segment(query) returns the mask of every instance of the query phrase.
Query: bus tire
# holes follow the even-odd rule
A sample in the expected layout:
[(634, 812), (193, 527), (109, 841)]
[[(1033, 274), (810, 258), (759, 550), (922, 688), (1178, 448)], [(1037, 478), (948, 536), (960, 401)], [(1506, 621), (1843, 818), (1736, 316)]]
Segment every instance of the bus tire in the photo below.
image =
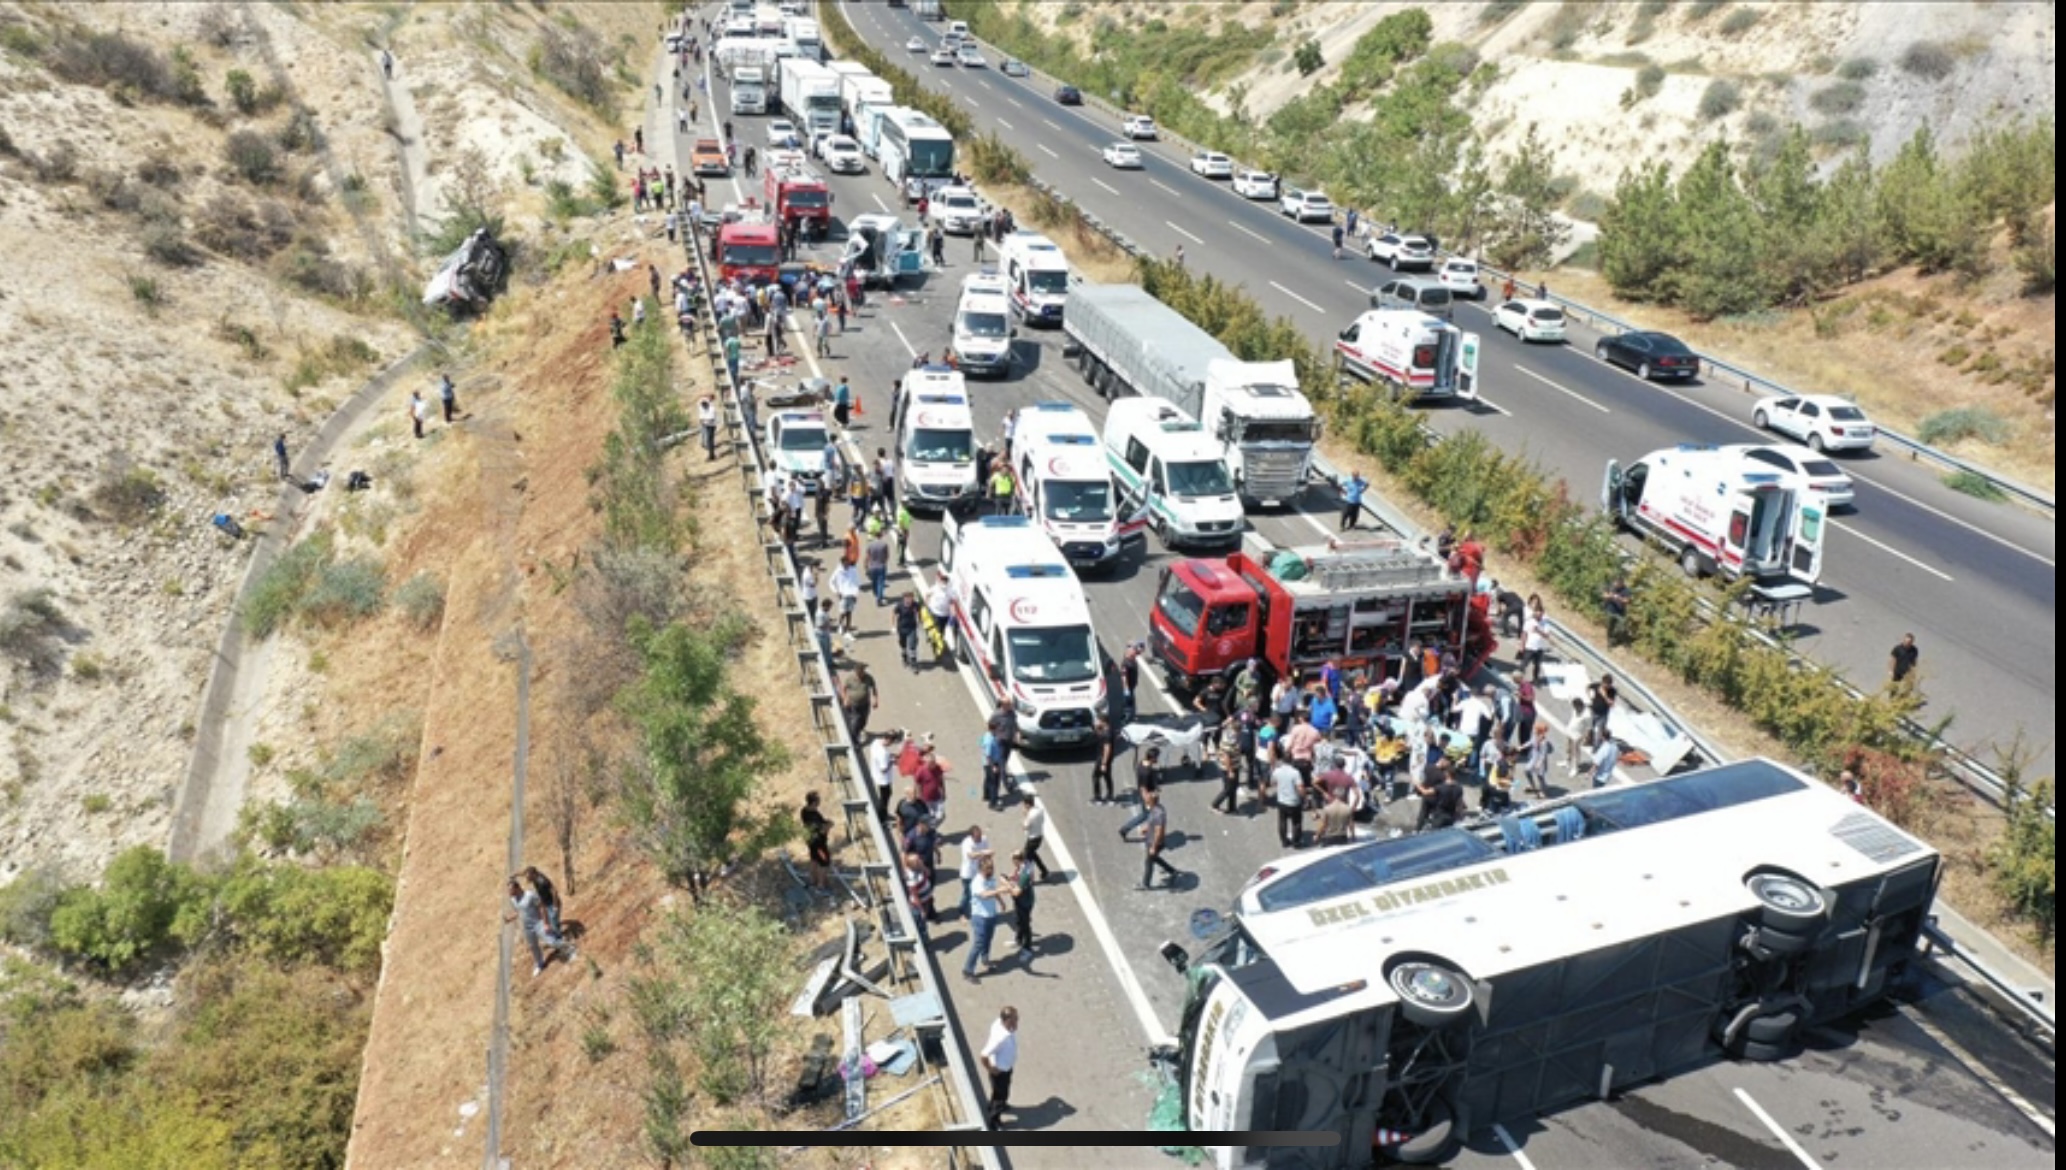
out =
[(1755, 945), (1765, 953), (1774, 956), (1791, 956), (1807, 950), (1813, 937), (1769, 927), (1760, 927), (1755, 933)]
[(1829, 903), (1826, 894), (1810, 882), (1782, 873), (1765, 872), (1751, 874), (1744, 883), (1759, 903), (1760, 924), (1768, 930), (1810, 938), (1820, 932), (1829, 915)]
[(1786, 1060), (1797, 1053), (1799, 1046), (1797, 1041), (1790, 1039), (1784, 1042), (1770, 1043), (1745, 1040), (1738, 1057), (1742, 1061), (1756, 1063), (1771, 1063)]
[(1403, 1164), (1431, 1164), (1446, 1161), (1456, 1140), (1453, 1112), (1446, 1103), (1436, 1100), (1429, 1105), (1422, 1129), (1409, 1140), (1389, 1149), (1389, 1156), (1393, 1161)]
[(1749, 1021), (1745, 1029), (1746, 1044), (1789, 1045), (1799, 1033), (1800, 1019), (1796, 1012), (1789, 1010), (1758, 1016)]
[(1422, 1027), (1432, 1029), (1448, 1027), (1468, 1017), (1474, 1004), (1474, 992), (1471, 984), (1462, 974), (1446, 964), (1424, 959), (1409, 959), (1393, 966), (1386, 974), (1387, 981), (1399, 998), (1400, 1013), (1405, 1019)]

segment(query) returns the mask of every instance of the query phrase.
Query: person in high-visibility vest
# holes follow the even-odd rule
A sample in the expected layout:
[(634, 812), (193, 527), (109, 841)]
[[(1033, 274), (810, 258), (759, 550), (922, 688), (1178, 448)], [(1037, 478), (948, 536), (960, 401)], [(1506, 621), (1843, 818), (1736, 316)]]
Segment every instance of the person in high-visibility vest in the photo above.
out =
[(991, 476), (990, 485), (993, 509), (997, 515), (1009, 515), (1015, 511), (1015, 503), (1014, 499), (1015, 483), (1009, 468), (1000, 462)]

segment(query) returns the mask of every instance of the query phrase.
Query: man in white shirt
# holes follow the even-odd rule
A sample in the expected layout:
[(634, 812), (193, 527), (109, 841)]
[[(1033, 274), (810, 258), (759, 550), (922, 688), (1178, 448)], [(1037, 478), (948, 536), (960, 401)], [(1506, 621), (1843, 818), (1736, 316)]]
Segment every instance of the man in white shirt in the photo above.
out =
[(1002, 1128), (1002, 1116), (1009, 1108), (1010, 1087), (1016, 1063), (1018, 1014), (1015, 1007), (1005, 1006), (994, 1023), (980, 1055), (980, 1061), (989, 1077), (990, 1093), (986, 1108), (986, 1122), (991, 1129)]
[(971, 827), (961, 846), (961, 861), (959, 869), (960, 885), (960, 908), (965, 918), (969, 914), (973, 889), (984, 859), (993, 857), (993, 847), (979, 824)]
[(891, 731), (874, 737), (869, 743), (868, 760), (877, 811), (885, 824), (889, 824), (889, 800), (896, 777), (896, 761), (903, 737), (901, 731)]
[(861, 588), (859, 574), (855, 565), (843, 561), (834, 572), (831, 583), (839, 604), (839, 629), (841, 633), (851, 633), (853, 625), (853, 616)]
[(1472, 749), (1466, 765), (1466, 769), (1474, 773), (1479, 772), (1483, 746), (1492, 731), (1493, 713), (1488, 687), (1484, 692), (1468, 694), (1457, 707), (1457, 730), (1471, 741)]
[(1611, 735), (1601, 729), (1595, 733), (1596, 739), (1591, 756), (1592, 776), (1592, 786), (1597, 789), (1612, 783), (1619, 756), (1619, 748)]
[(1032, 792), (1026, 792), (1021, 795), (1024, 814), (1022, 822), (1025, 835), (1023, 853), (1024, 859), (1036, 867), (1040, 880), (1046, 881), (1051, 874), (1040, 854), (1040, 849), (1044, 839), (1047, 816)]

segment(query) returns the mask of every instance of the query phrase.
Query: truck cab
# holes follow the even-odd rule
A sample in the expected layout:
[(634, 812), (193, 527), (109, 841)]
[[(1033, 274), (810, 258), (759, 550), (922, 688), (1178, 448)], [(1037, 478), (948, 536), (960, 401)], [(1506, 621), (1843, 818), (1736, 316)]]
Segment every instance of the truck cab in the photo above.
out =
[(1394, 402), (1426, 398), (1475, 398), (1478, 392), (1477, 369), (1480, 340), (1478, 334), (1464, 332), (1452, 324), (1415, 309), (1390, 309), (1365, 312), (1339, 334), (1334, 347), (1338, 374), (1344, 380), (1380, 387)]
[(1273, 679), (1331, 662), (1344, 671), (1363, 670), (1381, 679), (1411, 641), (1459, 647), (1466, 662), (1479, 659), (1493, 650), (1487, 606), (1475, 605), (1472, 584), (1428, 550), (1394, 537), (1278, 551), (1265, 561), (1237, 551), (1221, 559), (1184, 559), (1163, 569), (1151, 615), (1151, 652), (1162, 665), (1173, 689), (1190, 691), (1252, 658), (1264, 664)]
[(1807, 478), (1746, 457), (1740, 450), (1698, 445), (1683, 445), (1652, 453), (1625, 466), (1609, 460), (1602, 489), (1602, 506), (1617, 523), (1671, 550), (1689, 576), (1749, 577), (1762, 584), (1813, 586), (1820, 578), (1829, 503)]
[(905, 374), (892, 412), (898, 451), (898, 498), (913, 511), (942, 511), (977, 498), (981, 489), (976, 480), (975, 426), (963, 375), (944, 366), (932, 365)]
[(1054, 542), (1071, 565), (1088, 568), (1116, 565), (1126, 537), (1145, 528), (1145, 516), (1120, 512), (1112, 476), (1102, 457), (1096, 429), (1083, 411), (1065, 402), (1040, 402), (1014, 412), (1009, 460), (1016, 483), (1017, 507)]
[(1244, 526), (1243, 509), (1220, 444), (1194, 419), (1165, 398), (1126, 398), (1112, 404), (1105, 419), (1104, 446), (1107, 462), (1119, 486), (1122, 510), (1146, 511), (1149, 527), (1160, 534), (1166, 547), (1239, 547)]
[(1268, 508), (1294, 500), (1308, 479), (1321, 425), (1308, 399), (1299, 391), (1295, 366), (1288, 360), (1263, 363), (1216, 360), (1209, 363), (1202, 398), (1201, 424), (1220, 442), (1239, 493)]
[(1045, 326), (1060, 326), (1071, 283), (1068, 264), (1059, 246), (1046, 236), (1033, 231), (1015, 230), (1007, 235), (999, 248), (1000, 268), (1007, 283), (1013, 311), (1025, 322)]
[(742, 279), (749, 283), (775, 282), (779, 279), (782, 260), (779, 232), (776, 226), (757, 211), (752, 217), (725, 223), (718, 230), (714, 247), (714, 255), (722, 280)]
[(760, 65), (745, 65), (741, 64), (732, 70), (731, 109), (735, 115), (762, 114), (769, 112), (766, 85), (766, 69)]
[(952, 638), (959, 658), (973, 667), (990, 700), (1010, 702), (1018, 716), (1022, 742), (1031, 749), (1080, 745), (1089, 741), (1095, 717), (1106, 710), (1107, 696), (1102, 655), (1081, 585), (1053, 542), (1035, 525), (1023, 517), (990, 517), (962, 523), (950, 512), (944, 515), (940, 567), (947, 580), (952, 610)]
[(833, 198), (823, 178), (808, 169), (799, 153), (777, 160), (771, 151), (770, 161), (764, 171), (766, 200), (779, 224), (797, 225), (804, 221), (813, 221), (821, 236), (829, 227)]

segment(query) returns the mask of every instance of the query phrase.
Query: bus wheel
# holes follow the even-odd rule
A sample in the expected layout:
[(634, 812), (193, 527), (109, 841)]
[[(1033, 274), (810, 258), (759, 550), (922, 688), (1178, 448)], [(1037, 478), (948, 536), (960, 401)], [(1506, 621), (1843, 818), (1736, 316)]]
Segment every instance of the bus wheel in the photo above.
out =
[(1746, 1062), (1767, 1063), (1785, 1060), (1797, 1054), (1800, 1049), (1800, 1016), (1794, 1010), (1782, 1010), (1755, 1017), (1749, 1021), (1733, 1053), (1735, 1057)]
[(1411, 958), (1394, 966), (1385, 976), (1393, 990), (1400, 998), (1400, 1012), (1406, 1020), (1425, 1028), (1435, 1029), (1449, 1026), (1466, 1017), (1473, 1006), (1474, 994), (1471, 983), (1458, 971), (1438, 962)]
[(1766, 930), (1807, 938), (1819, 933), (1828, 917), (1829, 905), (1826, 895), (1811, 883), (1784, 873), (1764, 872), (1751, 874), (1745, 881), (1746, 886), (1759, 903), (1760, 922)]
[(1688, 545), (1682, 550), (1679, 560), (1680, 568), (1689, 579), (1699, 579), (1705, 575), (1702, 555), (1695, 547)]
[(1402, 1164), (1431, 1164), (1445, 1161), (1452, 1150), (1455, 1140), (1453, 1113), (1446, 1103), (1437, 1100), (1430, 1103), (1421, 1122), (1421, 1127), (1415, 1135), (1387, 1151), (1391, 1159)]

